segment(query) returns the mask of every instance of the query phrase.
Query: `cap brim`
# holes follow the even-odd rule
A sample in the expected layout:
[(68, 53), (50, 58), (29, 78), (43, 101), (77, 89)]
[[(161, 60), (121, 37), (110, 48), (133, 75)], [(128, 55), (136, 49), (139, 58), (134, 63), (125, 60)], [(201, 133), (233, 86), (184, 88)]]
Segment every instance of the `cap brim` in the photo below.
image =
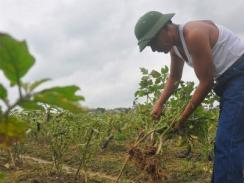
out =
[(141, 42), (140, 43), (139, 45), (138, 43), (140, 52), (142, 52), (145, 48), (147, 45), (148, 47), (151, 40), (145, 40)]

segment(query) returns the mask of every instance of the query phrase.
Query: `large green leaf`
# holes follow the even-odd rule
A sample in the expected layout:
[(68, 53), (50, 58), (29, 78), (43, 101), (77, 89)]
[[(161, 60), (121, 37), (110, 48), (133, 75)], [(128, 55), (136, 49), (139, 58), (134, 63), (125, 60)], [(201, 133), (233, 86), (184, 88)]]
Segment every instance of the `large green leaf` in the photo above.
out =
[(73, 85), (69, 86), (57, 87), (53, 87), (48, 89), (43, 90), (41, 93), (56, 93), (70, 101), (78, 101), (82, 100), (83, 102), (84, 98), (83, 96), (79, 96), (75, 94), (78, 90), (79, 90), (81, 89), (77, 86)]
[(8, 80), (10, 81), (11, 85), (16, 85), (20, 80), (28, 71), (31, 68), (35, 61), (34, 57), (29, 53), (27, 45), (25, 41), (18, 41), (11, 37), (10, 35), (6, 34), (0, 34), (0, 69), (4, 71), (3, 72)]
[(78, 89), (79, 91), (79, 87), (75, 86), (67, 86), (63, 87), (55, 87), (48, 89), (42, 91), (34, 95), (34, 99), (35, 101), (44, 103), (57, 106), (68, 110), (75, 111), (80, 111), (82, 110), (78, 103), (80, 100), (84, 100), (84, 98), (83, 96), (79, 96), (75, 94)]
[(7, 97), (7, 91), (3, 85), (1, 83), (0, 85), (0, 99), (1, 99), (5, 100)]
[(29, 110), (44, 110), (43, 106), (39, 105), (38, 102), (26, 100), (21, 100), (18, 104), (19, 106), (23, 108), (23, 109), (28, 111)]

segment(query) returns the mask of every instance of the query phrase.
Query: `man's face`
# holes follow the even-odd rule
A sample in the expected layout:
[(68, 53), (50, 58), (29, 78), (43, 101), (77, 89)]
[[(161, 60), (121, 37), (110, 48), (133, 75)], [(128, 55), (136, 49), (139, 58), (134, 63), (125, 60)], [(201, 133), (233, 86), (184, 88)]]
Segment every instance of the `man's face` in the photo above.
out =
[(149, 45), (154, 53), (155, 51), (160, 52), (168, 53), (172, 47), (172, 42), (170, 38), (167, 33), (167, 31), (165, 28), (161, 30), (151, 41)]

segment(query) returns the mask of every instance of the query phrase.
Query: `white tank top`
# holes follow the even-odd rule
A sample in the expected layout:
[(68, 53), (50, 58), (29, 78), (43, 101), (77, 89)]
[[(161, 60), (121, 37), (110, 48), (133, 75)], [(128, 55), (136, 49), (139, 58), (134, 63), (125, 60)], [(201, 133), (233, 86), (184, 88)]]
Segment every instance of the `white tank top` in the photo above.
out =
[[(218, 27), (219, 33), (218, 39), (212, 49), (212, 53), (214, 66), (214, 79), (216, 79), (224, 73), (231, 65), (235, 63), (244, 52), (244, 45), (242, 40), (232, 32), (228, 29), (221, 25), (215, 25)], [(192, 59), (190, 54), (187, 48), (183, 33), (183, 29), (184, 25), (180, 25), (179, 28), (180, 37), (185, 54), (188, 60), (189, 61), (185, 61), (176, 46), (173, 47), (174, 50), (177, 56), (178, 56), (190, 66), (193, 67), (192, 63)]]

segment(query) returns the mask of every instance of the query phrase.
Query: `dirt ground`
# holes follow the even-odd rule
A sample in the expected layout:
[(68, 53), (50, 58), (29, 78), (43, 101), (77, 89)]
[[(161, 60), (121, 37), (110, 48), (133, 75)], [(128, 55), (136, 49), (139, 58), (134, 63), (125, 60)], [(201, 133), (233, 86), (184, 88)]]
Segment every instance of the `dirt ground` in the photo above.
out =
[[(187, 156), (183, 158), (179, 158), (176, 153), (184, 148), (179, 149), (173, 148), (174, 149), (169, 149), (162, 155), (155, 157), (152, 149), (147, 153), (143, 153), (138, 150), (133, 150), (134, 154), (138, 154), (137, 159), (131, 158), (124, 171), (119, 182), (162, 182), (166, 183), (171, 182), (185, 182), (189, 183), (194, 182), (210, 182), (212, 166), (212, 162), (207, 159), (202, 158), (198, 150), (195, 150)], [(50, 182), (85, 182), (83, 171), (78, 178), (75, 178), (75, 172), (78, 166), (78, 163), (76, 155), (71, 153), (65, 157), (65, 164), (61, 173), (55, 173), (52, 167), (51, 156), (45, 146), (32, 144), (26, 146), (25, 156), (23, 156), (21, 163), (17, 163), (14, 169), (9, 163), (8, 157), (6, 153), (2, 151), (0, 153), (0, 172), (4, 175), (2, 179), (0, 179), (1, 182), (13, 182), (17, 183), (21, 182), (34, 183), (39, 182), (43, 183)], [(88, 174), (88, 182), (101, 182), (114, 183), (121, 169), (125, 159), (127, 157), (129, 148), (127, 146), (112, 144), (104, 152), (99, 152), (89, 165)], [(145, 157), (148, 153), (149, 157)]]

